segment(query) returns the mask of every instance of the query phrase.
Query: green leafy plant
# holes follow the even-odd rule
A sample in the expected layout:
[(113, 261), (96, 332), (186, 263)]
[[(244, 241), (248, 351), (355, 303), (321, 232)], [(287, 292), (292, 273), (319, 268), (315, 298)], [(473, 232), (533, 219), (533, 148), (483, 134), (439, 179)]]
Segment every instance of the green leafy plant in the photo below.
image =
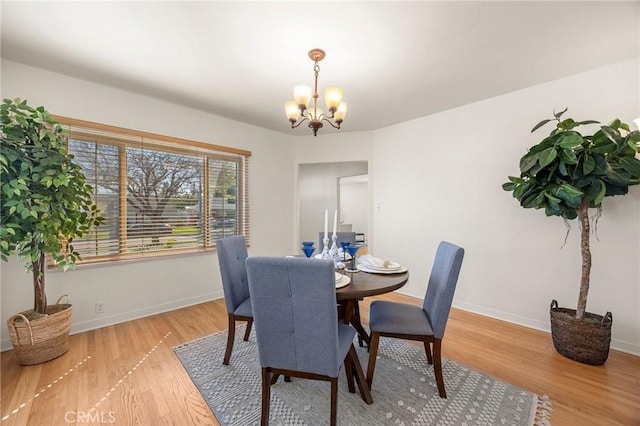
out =
[(65, 129), (51, 117), (44, 107), (31, 108), (26, 101), (5, 99), (0, 107), (1, 126), (0, 177), (0, 252), (2, 260), (7, 261), (9, 256), (17, 255), (33, 274), (34, 300), (34, 315), (45, 314), (47, 306), (45, 288), (46, 255), (50, 254), (59, 267), (65, 270), (72, 268), (81, 255), (73, 248), (72, 240), (87, 233), (92, 227), (104, 222), (92, 200), (93, 188), (87, 184), (81, 168), (72, 162), (73, 156), (67, 153)]
[(541, 121), (533, 128), (532, 133), (551, 121), (556, 121), (556, 128), (538, 144), (532, 147), (520, 160), (520, 177), (509, 176), (509, 182), (502, 184), (503, 190), (512, 192), (523, 208), (544, 209), (546, 216), (560, 216), (567, 220), (578, 218), (581, 230), (582, 277), (575, 318), (582, 319), (586, 310), (592, 261), (589, 241), (591, 225), (589, 215), (589, 208), (597, 208), (599, 214), (604, 197), (627, 194), (628, 187), (640, 183), (640, 161), (636, 156), (639, 151), (640, 131), (630, 131), (628, 124), (615, 119), (608, 125), (603, 125), (592, 135), (584, 135), (576, 130), (579, 126), (600, 123), (592, 120), (575, 122), (572, 118), (561, 119), (566, 110), (554, 114), (554, 118)]

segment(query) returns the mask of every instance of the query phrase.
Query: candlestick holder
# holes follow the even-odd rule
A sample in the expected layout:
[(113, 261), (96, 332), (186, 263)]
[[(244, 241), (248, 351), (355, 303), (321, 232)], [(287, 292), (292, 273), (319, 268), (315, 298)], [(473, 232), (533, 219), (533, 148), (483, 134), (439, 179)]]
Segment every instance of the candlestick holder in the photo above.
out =
[(323, 249), (320, 256), (322, 260), (323, 259), (326, 259), (333, 260), (331, 256), (330, 257), (329, 244), (329, 239), (326, 237), (324, 237), (323, 240)]
[(329, 255), (332, 260), (337, 263), (340, 262), (340, 258), (338, 248), (337, 239), (337, 235), (334, 233), (332, 236), (332, 243), (331, 247), (329, 251)]

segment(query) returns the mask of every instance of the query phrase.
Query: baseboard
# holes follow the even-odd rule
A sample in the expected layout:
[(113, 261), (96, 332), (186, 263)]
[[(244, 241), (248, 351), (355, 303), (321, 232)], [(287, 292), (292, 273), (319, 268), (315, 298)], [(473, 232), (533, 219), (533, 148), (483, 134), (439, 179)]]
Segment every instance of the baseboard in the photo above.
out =
[[(518, 315), (465, 302), (455, 302), (453, 307), (485, 316), (534, 329), (542, 331), (550, 334), (550, 322), (536, 320)], [(611, 339), (610, 349), (634, 355), (640, 355), (640, 345), (615, 339)]]
[[(453, 306), (455, 308), (485, 316), (545, 332), (550, 334), (550, 321), (542, 321), (487, 307), (466, 302), (454, 301)], [(640, 353), (640, 345), (616, 339), (612, 339), (610, 349), (638, 356)], [(399, 291), (399, 293), (412, 297), (421, 298), (409, 293)]]
[[(119, 313), (77, 323), (72, 323), (71, 328), (71, 335), (76, 334), (137, 319), (178, 309), (218, 299), (223, 297), (222, 292), (215, 292), (198, 296), (176, 300), (127, 312)], [(7, 337), (0, 342), (0, 350), (2, 352), (13, 349), (10, 339)]]

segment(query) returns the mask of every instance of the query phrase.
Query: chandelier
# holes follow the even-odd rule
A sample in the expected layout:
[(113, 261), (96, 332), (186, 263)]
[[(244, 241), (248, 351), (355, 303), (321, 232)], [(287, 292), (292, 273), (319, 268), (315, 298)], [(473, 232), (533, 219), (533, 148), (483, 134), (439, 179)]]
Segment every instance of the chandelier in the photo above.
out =
[[(315, 137), (319, 128), (323, 128), (323, 122), (326, 122), (338, 130), (346, 115), (347, 107), (346, 103), (342, 102), (342, 89), (335, 87), (328, 87), (325, 91), (325, 101), (328, 111), (332, 114), (328, 118), (324, 113), (322, 109), (318, 108), (318, 77), (320, 68), (318, 63), (325, 57), (325, 52), (320, 49), (312, 49), (308, 54), (311, 60), (314, 61), (314, 85), (313, 92), (309, 86), (301, 85), (294, 86), (294, 101), (285, 102), (285, 112), (287, 117), (291, 123), (291, 129), (296, 128), (308, 120), (308, 127), (312, 129)], [(313, 96), (313, 104), (309, 107), (310, 100)]]

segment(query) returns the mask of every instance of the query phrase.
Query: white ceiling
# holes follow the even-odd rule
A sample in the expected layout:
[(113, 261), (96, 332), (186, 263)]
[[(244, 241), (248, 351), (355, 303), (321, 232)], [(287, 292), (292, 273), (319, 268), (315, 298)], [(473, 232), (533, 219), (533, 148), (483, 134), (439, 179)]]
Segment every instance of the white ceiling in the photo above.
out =
[(294, 84), (313, 84), (313, 64), (306, 53), (316, 46), (327, 51), (327, 57), (320, 64), (319, 90), (333, 84), (343, 88), (349, 109), (342, 131), (359, 131), (376, 129), (638, 56), (640, 52), (640, 1), (629, 2), (455, 2), (113, 2), (2, 2), (2, 58), (174, 102), (229, 118), (289, 134), (310, 135), (308, 128), (291, 130), (284, 114), (283, 103), (291, 98)]

